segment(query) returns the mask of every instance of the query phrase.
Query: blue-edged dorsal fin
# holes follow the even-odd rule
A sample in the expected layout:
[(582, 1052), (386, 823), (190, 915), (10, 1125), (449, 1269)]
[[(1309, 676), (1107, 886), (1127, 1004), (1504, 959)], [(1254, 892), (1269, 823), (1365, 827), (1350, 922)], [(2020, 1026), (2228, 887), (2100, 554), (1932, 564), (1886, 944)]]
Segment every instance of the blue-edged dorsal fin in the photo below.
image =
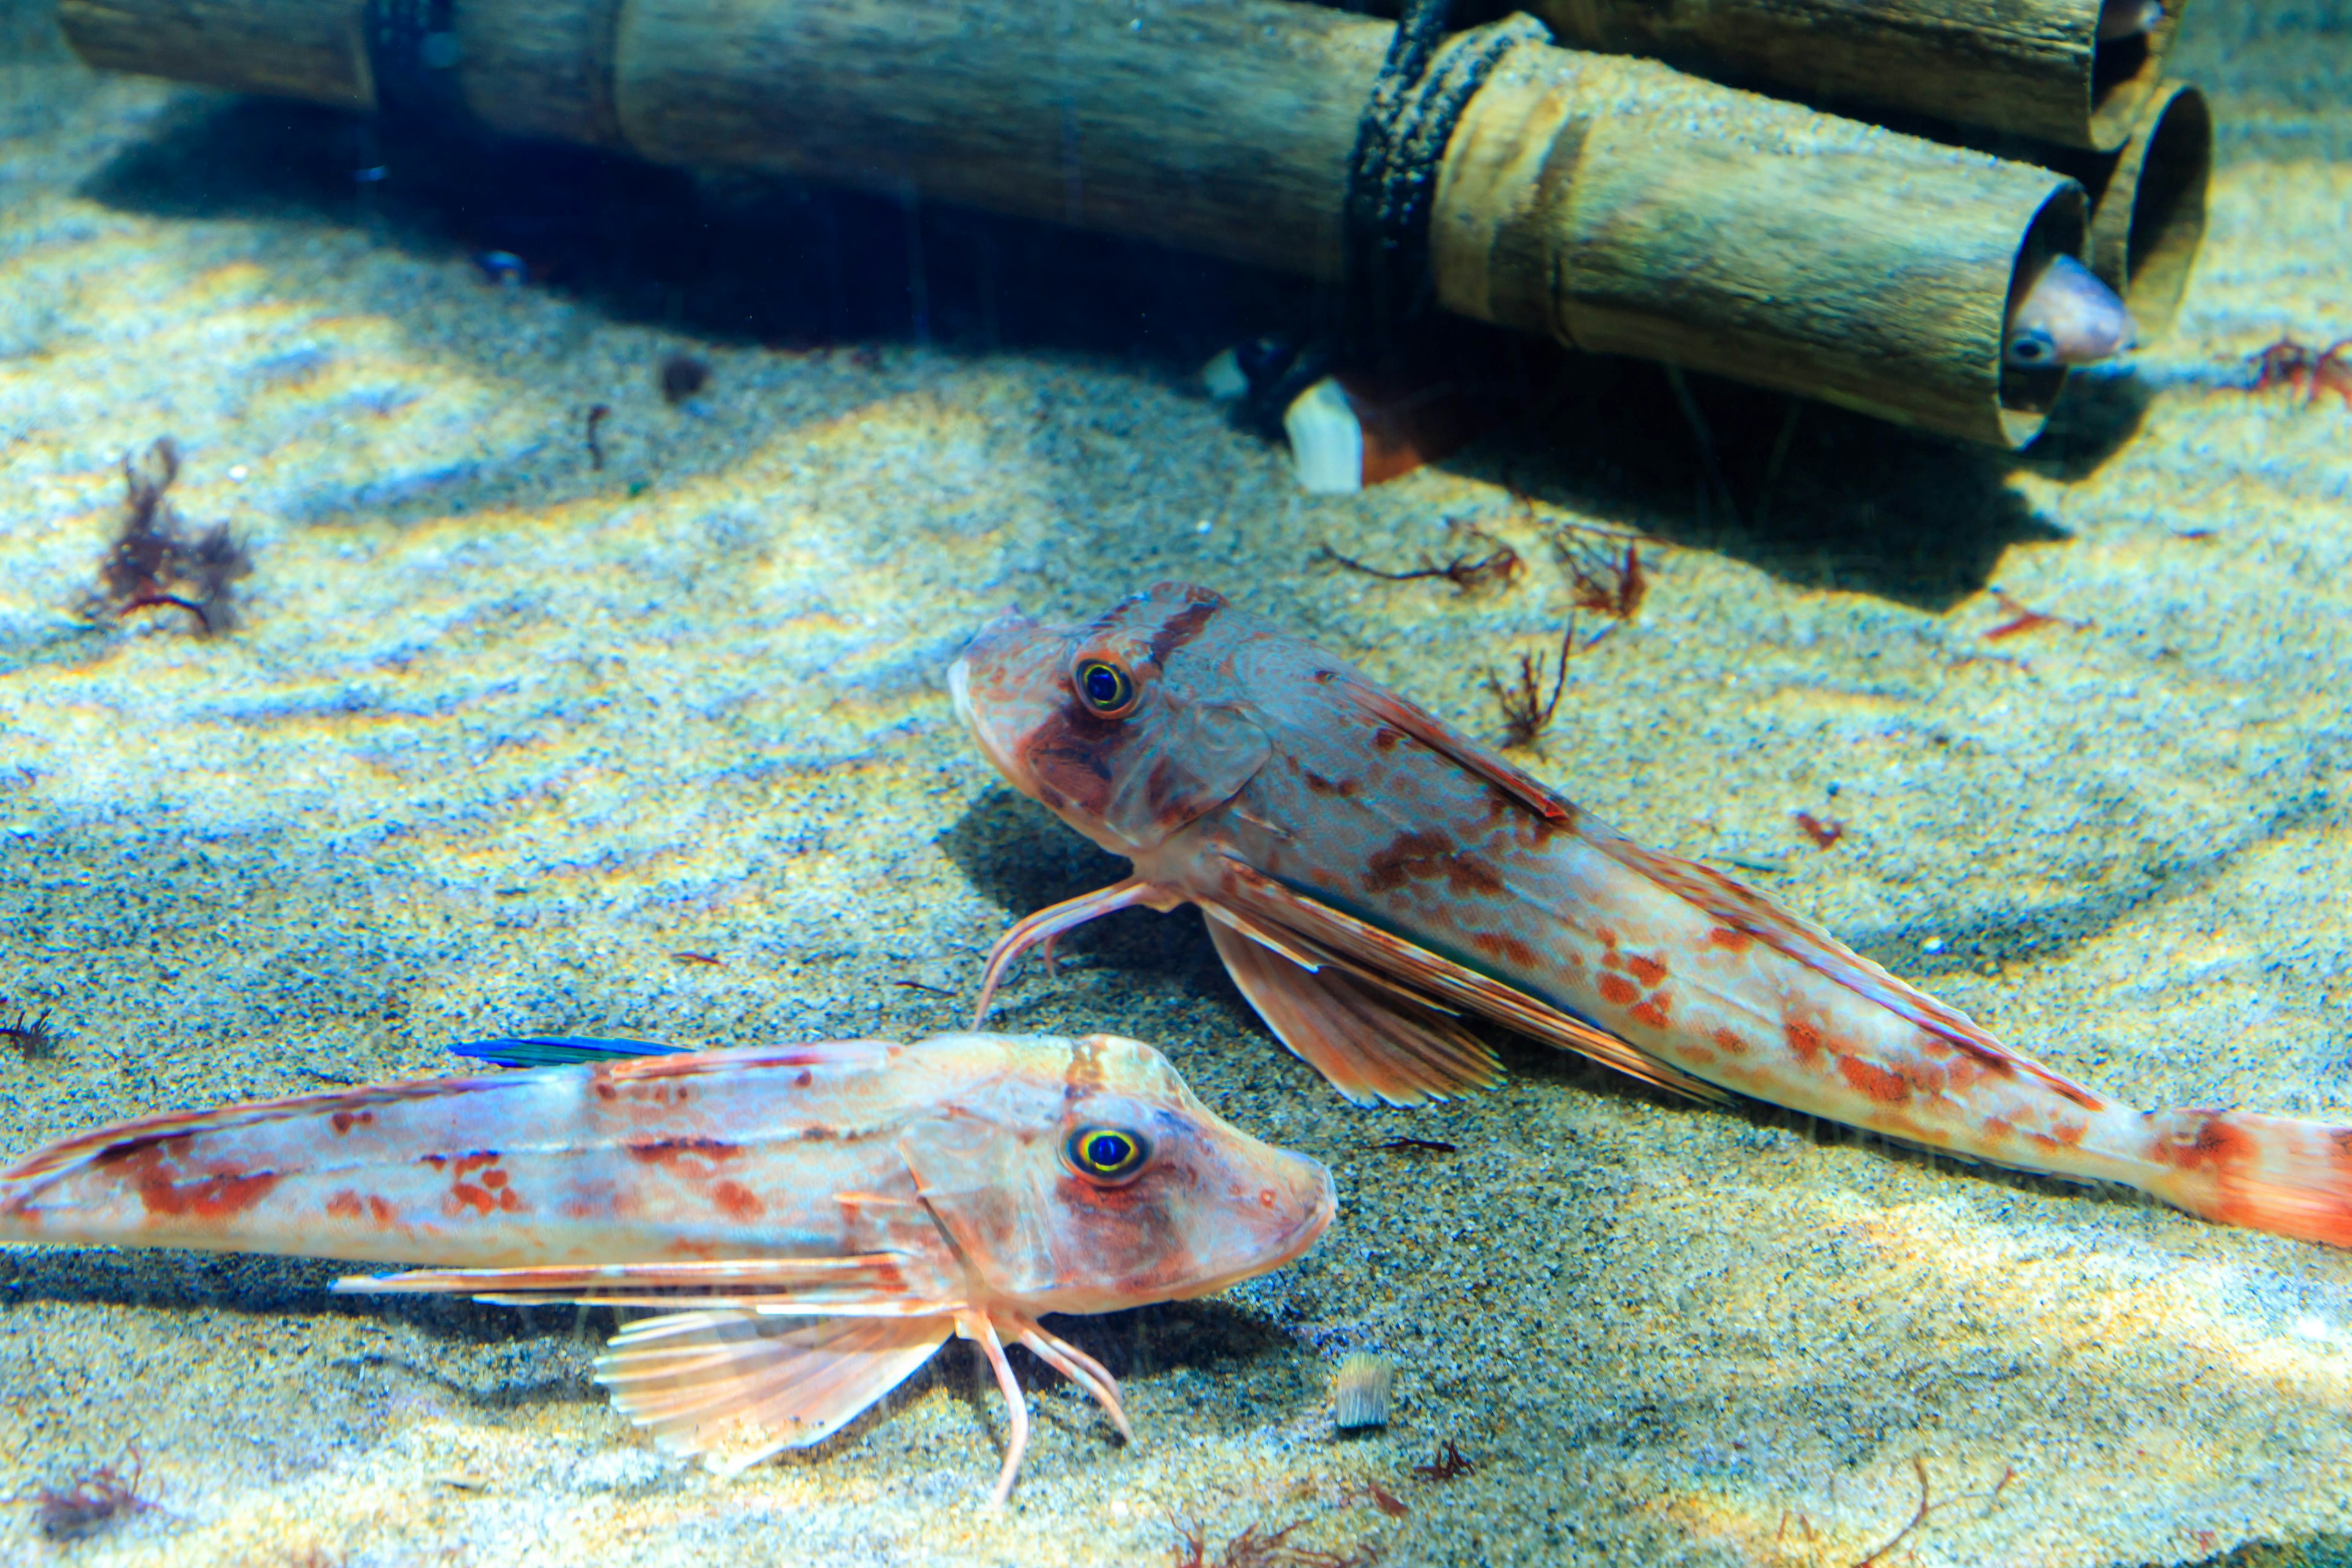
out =
[(572, 1037), (503, 1037), (455, 1044), (447, 1047), (452, 1054), (504, 1068), (522, 1068), (612, 1061), (625, 1058), (684, 1054), (688, 1047), (648, 1042)]

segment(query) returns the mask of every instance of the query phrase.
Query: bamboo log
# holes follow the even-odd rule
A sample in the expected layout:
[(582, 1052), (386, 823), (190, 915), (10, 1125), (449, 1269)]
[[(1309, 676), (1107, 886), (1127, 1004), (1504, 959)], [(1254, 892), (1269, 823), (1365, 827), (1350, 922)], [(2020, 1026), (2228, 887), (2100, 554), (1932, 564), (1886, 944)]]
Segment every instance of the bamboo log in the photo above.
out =
[(2087, 265), (2129, 305), (2145, 345), (2168, 331), (2186, 290), (2206, 226), (2212, 146), (2212, 120), (2204, 95), (2192, 85), (2167, 82), (2152, 96), (2123, 147), (2112, 155), (2082, 154), (2052, 160), (2087, 186), (2094, 199)]
[(1706, 76), (1825, 105), (1917, 116), (2102, 153), (2120, 146), (2155, 90), (2184, 0), (2166, 0), (2164, 15), (2143, 33), (2103, 42), (2098, 37), (2101, 0), (1543, 0), (1529, 3), (1563, 45), (1606, 52), (1646, 55)]
[(369, 110), (375, 106), (374, 89), (363, 41), (363, 4), (356, 0), (60, 0), (59, 21), (72, 47), (93, 67), (162, 75), (173, 79), (259, 94), (294, 98), (342, 109)]
[[(1067, 0), (1052, 7), (990, 0), (311, 0), (296, 35), (373, 39), (375, 98), (409, 105), (459, 104), (493, 130), (628, 150), (657, 162), (775, 170), (1127, 234), (1325, 279), (1348, 269), (1350, 161), (1395, 29), (1390, 24), (1278, 0)], [(2063, 372), (2001, 373), (1999, 352), (2008, 305), (2038, 258), (2081, 250), (2083, 194), (2064, 176), (1902, 136), (1680, 75), (1660, 65), (1518, 43), (1476, 88), (1451, 136), (1408, 141), (1440, 161), (1428, 255), (1438, 299), (1449, 308), (1598, 350), (1642, 354), (1835, 401), (1930, 429), (2011, 447), (2031, 438)], [(226, 84), (333, 102), (365, 101), (368, 78), (320, 55), (310, 79), (273, 68)], [(181, 58), (127, 48), (137, 28), (110, 26), (109, 62), (179, 75)], [(92, 37), (100, 0), (60, 0), (70, 38)], [(111, 16), (144, 5), (165, 16), (193, 0), (102, 0)], [(1457, 35), (1448, 51), (1496, 47), (1517, 33)], [(283, 9), (303, 0), (204, 0)]]
[(2050, 256), (2081, 253), (2085, 219), (2082, 188), (2060, 174), (1903, 136), (1697, 81), (1654, 62), (1535, 47), (1517, 50), (1495, 70), (1457, 126), (1442, 167), (1431, 245), (1440, 302), (1456, 312), (1555, 336), (1583, 349), (1643, 355), (1834, 402), (1894, 420), (2007, 447), (2021, 446), (2039, 431), (2063, 373), (2003, 369), (2000, 354), (2008, 307)]

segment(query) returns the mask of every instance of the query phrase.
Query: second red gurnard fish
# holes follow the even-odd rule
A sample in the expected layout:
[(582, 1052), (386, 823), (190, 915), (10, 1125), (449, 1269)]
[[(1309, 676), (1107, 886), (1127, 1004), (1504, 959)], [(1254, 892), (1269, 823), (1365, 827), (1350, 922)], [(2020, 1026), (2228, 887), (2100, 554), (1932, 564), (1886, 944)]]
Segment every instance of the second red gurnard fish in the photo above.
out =
[(1470, 1012), (1700, 1100), (1748, 1097), (1965, 1158), (2050, 1175), (2126, 1184), (2207, 1219), (2340, 1246), (2352, 1245), (2352, 1128), (2231, 1110), (2138, 1110), (2032, 1059), (1757, 891), (1706, 867), (1636, 844), (1476, 742), (1330, 654), (1202, 587), (1162, 583), (1077, 626), (1048, 626), (1012, 611), (982, 631), (950, 672), (955, 704), (986, 755), (1012, 784), (1134, 868), (1129, 880), (1026, 917), (996, 943), (983, 983), (980, 1016), (1008, 964), (1024, 950), (1117, 908), (1200, 906), (1232, 978), (1279, 1038), (1353, 1101), (1409, 1105), (1492, 1084), (1497, 1059), (1459, 1020)]
[(976, 1342), (1007, 1400), (1011, 1431), (992, 1500), (1003, 1502), (1028, 1436), (1027, 1410), (1003, 1347), (1018, 1342), (1096, 1398), (1123, 1436), (1129, 1430), (1111, 1373), (1037, 1321), (1043, 1313), (1094, 1313), (1208, 1294), (1296, 1258), (1330, 1223), (1336, 1197), (1324, 1166), (1239, 1132), (1202, 1104), (1159, 1053), (1133, 1040), (969, 1034), (906, 1046), (866, 1040), (681, 1053), (660, 1047), (581, 1041), (507, 1041), (457, 1049), (497, 1063), (557, 1063), (486, 1076), (440, 1078), (148, 1118), (69, 1137), (0, 1174), (0, 1241), (246, 1251), (436, 1267), (341, 1282), (338, 1289), (463, 1294), (505, 1304), (580, 1302), (656, 1312), (625, 1327), (595, 1366), (616, 1407), (672, 1450), (704, 1455), (721, 1474), (828, 1436), (908, 1377), (951, 1336)]

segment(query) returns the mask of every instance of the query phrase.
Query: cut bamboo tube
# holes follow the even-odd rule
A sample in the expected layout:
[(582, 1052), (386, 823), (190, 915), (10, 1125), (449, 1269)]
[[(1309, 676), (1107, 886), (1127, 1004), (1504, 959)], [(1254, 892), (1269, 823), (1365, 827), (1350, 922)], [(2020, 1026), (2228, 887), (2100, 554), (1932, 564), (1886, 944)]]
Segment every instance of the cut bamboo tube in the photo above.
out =
[(1704, 75), (1829, 106), (1914, 115), (2097, 152), (2120, 146), (2158, 82), (2184, 0), (2166, 0), (2163, 16), (2146, 32), (2104, 43), (2097, 38), (2100, 0), (1531, 0), (1529, 6), (1565, 45), (1606, 52), (1647, 55)]
[[(1390, 24), (1280, 0), (1066, 0), (1049, 7), (1002, 0), (467, 0), (453, 13), (430, 0), (312, 0), (286, 36), (370, 38), (373, 64), (314, 50), (310, 78), (278, 68), (237, 80), (235, 58), (213, 58), (206, 80), (326, 101), (454, 106), (497, 131), (618, 148), (663, 163), (771, 170), (1130, 235), (1316, 278), (1339, 279), (1346, 267), (1348, 189), (1361, 120), (1395, 30)], [(1429, 252), (1438, 299), (1451, 309), (1597, 350), (1641, 354), (1834, 401), (1944, 433), (2014, 447), (2036, 430), (2063, 373), (2001, 374), (1999, 351), (2008, 302), (2037, 260), (2082, 248), (2082, 191), (2063, 175), (1919, 141), (1685, 77), (1654, 63), (1591, 55), (1518, 43), (1471, 96), (1451, 137), (1414, 142), (1442, 153)], [(60, 0), (69, 38), (101, 38), (110, 63), (179, 75), (186, 62), (165, 50), (137, 51), (134, 6), (168, 21), (187, 0)], [(1445, 49), (1474, 52), (1516, 33), (1458, 34)], [(299, 0), (205, 0), (284, 11)]]
[(2038, 432), (2063, 379), (2059, 371), (2004, 372), (2000, 358), (2009, 305), (2051, 256), (2082, 252), (2085, 205), (2080, 185), (2058, 174), (1895, 134), (1696, 80), (1654, 62), (1533, 46), (1516, 50), (1494, 71), (1458, 124), (1442, 166), (1431, 244), (1440, 303), (1459, 313), (1555, 336), (1582, 349), (1642, 355), (1838, 403), (1883, 417), (2001, 446), (2021, 447)]
[(146, 73), (245, 92), (294, 98), (342, 109), (373, 110), (376, 100), (363, 38), (364, 5), (355, 0), (60, 0), (59, 21), (72, 47), (93, 67)]
[(2212, 145), (2212, 119), (2203, 93), (2191, 85), (2168, 82), (2151, 98), (2121, 150), (2108, 156), (2086, 154), (2053, 160), (2088, 186), (2094, 201), (2087, 264), (2131, 309), (2144, 346), (2169, 331), (2186, 290), (2205, 229)]

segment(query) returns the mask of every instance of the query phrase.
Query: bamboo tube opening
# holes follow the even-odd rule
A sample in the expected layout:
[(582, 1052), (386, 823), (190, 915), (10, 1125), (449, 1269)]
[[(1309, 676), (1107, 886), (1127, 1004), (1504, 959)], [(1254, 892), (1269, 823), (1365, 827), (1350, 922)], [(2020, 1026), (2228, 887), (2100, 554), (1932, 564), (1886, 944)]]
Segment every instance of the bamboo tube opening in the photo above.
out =
[(2151, 103), (2102, 182), (2090, 182), (2096, 194), (2090, 235), (2090, 266), (2128, 304), (2146, 343), (2169, 331), (2188, 285), (2206, 226), (2212, 147), (2211, 115), (2203, 93), (2190, 85), (2170, 83)]
[(2096, 40), (2095, 19), (2089, 85), (2089, 144), (2094, 150), (2110, 151), (2123, 144), (2158, 91), (2163, 77), (2163, 61), (2179, 26), (2179, 12), (2185, 0), (2168, 0), (2161, 16), (2147, 30), (2120, 39)]
[[(2016, 251), (2002, 317), (2004, 326), (2043, 268), (2059, 256), (2081, 257), (2084, 250), (2088, 220), (2087, 195), (2080, 184), (2068, 181), (2050, 196), (2033, 216)], [(2021, 447), (2038, 435), (2063, 386), (2067, 373), (2065, 365), (2030, 369), (2008, 364), (2003, 354), (2006, 332), (1991, 347), (1999, 383), (2000, 422), (2010, 447)]]

